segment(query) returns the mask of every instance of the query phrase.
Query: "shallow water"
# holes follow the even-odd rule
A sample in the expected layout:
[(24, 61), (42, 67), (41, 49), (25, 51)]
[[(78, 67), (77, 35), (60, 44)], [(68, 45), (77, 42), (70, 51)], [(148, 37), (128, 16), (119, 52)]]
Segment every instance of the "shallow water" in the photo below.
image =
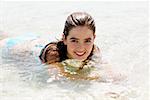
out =
[(100, 100), (98, 99), (105, 100), (129, 100), (132, 98), (133, 100), (139, 96), (139, 93), (137, 93), (137, 87), (135, 90), (131, 87), (128, 87), (125, 82), (121, 84), (121, 83), (117, 84), (101, 82), (93, 81), (82, 80), (78, 81), (73, 81), (66, 79), (54, 80), (56, 79), (52, 76), (48, 75), (48, 73), (44, 65), (33, 65), (27, 66), (29, 65), (24, 65), (21, 63), (17, 63), (17, 61), (13, 62), (14, 61), (8, 63), (7, 61), (7, 64), (3, 63), (2, 65), (3, 65), (1, 69), (2, 73), (1, 77), (2, 75), (1, 81), (2, 85), (1, 98), (3, 98), (3, 100), (9, 100), (13, 98), (15, 99), (30, 100), (36, 99), (37, 100), (50, 100), (48, 99), (57, 100), (61, 100), (59, 99), (66, 100)]
[[(128, 79), (123, 79), (125, 80), (115, 82), (107, 81), (103, 81), (75, 80), (71, 80), (64, 77), (62, 78), (56, 79), (55, 75), (58, 74), (56, 70), (51, 71), (52, 74), (49, 74), (48, 70), (49, 66), (41, 63), (38, 57), (39, 54), (41, 49), (42, 49), (46, 42), (39, 42), (39, 41), (43, 40), (37, 36), (31, 38), (30, 36), (35, 34), (33, 34), (27, 35), (27, 34), (22, 37), (22, 35), (20, 36), (15, 37), (11, 38), (8, 38), (1, 40), (1, 76), (1, 85), (2, 89), (1, 94), (1, 98), (3, 98), (3, 100), (8, 100), (13, 98), (15, 99), (30, 100), (34, 99), (39, 100), (48, 100), (52, 98), (54, 100), (100, 100), (98, 99), (105, 100), (136, 100), (140, 97), (142, 92), (137, 88), (132, 87), (132, 84), (129, 83)], [(103, 73), (106, 74), (108, 73)]]
[[(81, 5), (84, 3), (60, 2), (61, 3), (55, 2), (51, 3), (45, 2), (19, 2), (12, 2), (14, 3), (2, 2), (0, 8), (0, 17), (3, 16), (0, 25), (0, 90), (0, 97), (4, 100), (63, 100), (148, 100), (148, 13), (148, 9), (147, 2), (94, 2), (92, 3), (87, 1), (86, 6)], [(79, 80), (73, 81), (63, 78), (59, 80), (55, 80), (55, 76), (48, 74), (48, 66), (43, 64), (39, 61), (38, 56), (42, 47), (50, 41), (57, 40), (55, 39), (59, 37), (57, 33), (61, 33), (63, 28), (64, 21), (67, 15), (71, 12), (77, 10), (81, 10), (86, 11), (90, 13), (95, 17), (96, 21), (97, 29), (97, 33), (96, 44), (100, 47), (105, 58), (112, 64), (114, 69), (120, 69), (121, 74), (124, 70), (127, 77), (125, 80), (115, 82), (95, 81)], [(55, 33), (53, 34), (46, 34), (48, 33)], [(56, 19), (59, 23), (56, 23)], [(78, 8), (73, 8), (76, 6)]]

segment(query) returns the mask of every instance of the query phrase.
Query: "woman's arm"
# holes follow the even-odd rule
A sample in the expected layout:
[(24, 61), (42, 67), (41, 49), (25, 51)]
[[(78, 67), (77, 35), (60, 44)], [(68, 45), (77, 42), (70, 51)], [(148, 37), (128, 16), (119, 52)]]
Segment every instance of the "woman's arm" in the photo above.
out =
[(54, 63), (59, 61), (60, 59), (57, 46), (57, 42), (53, 42), (48, 44), (42, 49), (40, 56), (39, 57), (43, 63), (48, 63), (49, 64)]

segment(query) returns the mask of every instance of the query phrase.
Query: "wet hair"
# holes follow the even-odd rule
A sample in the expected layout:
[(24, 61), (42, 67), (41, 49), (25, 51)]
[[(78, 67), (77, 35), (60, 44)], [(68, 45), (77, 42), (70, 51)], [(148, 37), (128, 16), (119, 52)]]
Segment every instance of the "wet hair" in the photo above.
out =
[[(88, 13), (84, 12), (75, 12), (73, 13), (67, 17), (67, 20), (66, 20), (64, 28), (63, 33), (66, 39), (69, 34), (70, 30), (74, 28), (74, 27), (81, 26), (86, 26), (91, 30), (93, 31), (93, 36), (95, 33), (95, 31), (96, 29), (94, 20)], [(56, 55), (55, 59), (58, 59), (54, 61), (58, 62), (56, 61), (62, 61), (68, 58), (67, 55), (67, 47), (62, 40), (60, 41), (47, 44), (41, 52), (40, 56), (39, 56), (42, 61), (43, 62), (47, 62), (52, 58), (48, 59), (48, 57), (52, 57), (53, 59), (54, 55)], [(90, 55), (89, 55), (87, 59), (90, 59), (93, 54), (93, 51), (95, 47), (93, 44), (93, 48)], [(52, 51), (49, 51), (53, 53), (51, 54), (47, 52), (50, 50), (52, 50)], [(52, 46), (53, 43), (56, 46)], [(58, 48), (57, 49), (56, 51), (54, 48)], [(49, 47), (50, 45), (51, 47)], [(52, 48), (50, 49), (48, 48)], [(58, 58), (59, 56), (59, 60)], [(45, 50), (46, 49), (48, 50)], [(52, 49), (54, 49), (54, 50), (53, 50)]]
[[(94, 35), (96, 30), (95, 23), (95, 22), (91, 15), (85, 12), (75, 12), (73, 13), (67, 17), (64, 28), (63, 33), (66, 39), (69, 34), (70, 30), (74, 28), (74, 27), (81, 26), (86, 26), (91, 30), (93, 31), (93, 35)], [(67, 59), (67, 47), (68, 46), (64, 45), (63, 41), (59, 41), (61, 42), (58, 42), (58, 47), (61, 51), (59, 52), (60, 56), (60, 59), (61, 61)], [(93, 48), (91, 52), (91, 53), (87, 59), (89, 59), (93, 54), (94, 46), (93, 44)]]
[(65, 38), (69, 35), (69, 31), (73, 28), (79, 26), (86, 26), (91, 30), (92, 30), (95, 35), (95, 31), (96, 29), (94, 19), (93, 20), (92, 16), (85, 12), (75, 12), (73, 13), (67, 17), (67, 19), (65, 23), (63, 34), (64, 34)]

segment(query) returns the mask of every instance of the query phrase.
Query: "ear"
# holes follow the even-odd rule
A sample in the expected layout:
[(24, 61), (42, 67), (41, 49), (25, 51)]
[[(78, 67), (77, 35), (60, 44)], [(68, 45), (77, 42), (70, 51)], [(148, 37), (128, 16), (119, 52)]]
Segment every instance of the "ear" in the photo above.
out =
[(64, 34), (62, 36), (63, 43), (66, 45), (67, 43), (66, 42), (66, 38)]

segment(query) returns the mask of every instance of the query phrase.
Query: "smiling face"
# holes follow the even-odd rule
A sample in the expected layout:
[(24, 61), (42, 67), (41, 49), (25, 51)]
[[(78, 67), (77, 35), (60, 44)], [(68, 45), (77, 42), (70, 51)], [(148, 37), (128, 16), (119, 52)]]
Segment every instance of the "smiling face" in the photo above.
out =
[(94, 42), (95, 35), (94, 35), (93, 31), (88, 28), (89, 27), (83, 26), (78, 26), (73, 28), (69, 31), (69, 35), (67, 37), (63, 36), (63, 40), (65, 45), (67, 45), (67, 54), (68, 58), (81, 60), (82, 61), (86, 60), (87, 58), (90, 54), (92, 50)]

